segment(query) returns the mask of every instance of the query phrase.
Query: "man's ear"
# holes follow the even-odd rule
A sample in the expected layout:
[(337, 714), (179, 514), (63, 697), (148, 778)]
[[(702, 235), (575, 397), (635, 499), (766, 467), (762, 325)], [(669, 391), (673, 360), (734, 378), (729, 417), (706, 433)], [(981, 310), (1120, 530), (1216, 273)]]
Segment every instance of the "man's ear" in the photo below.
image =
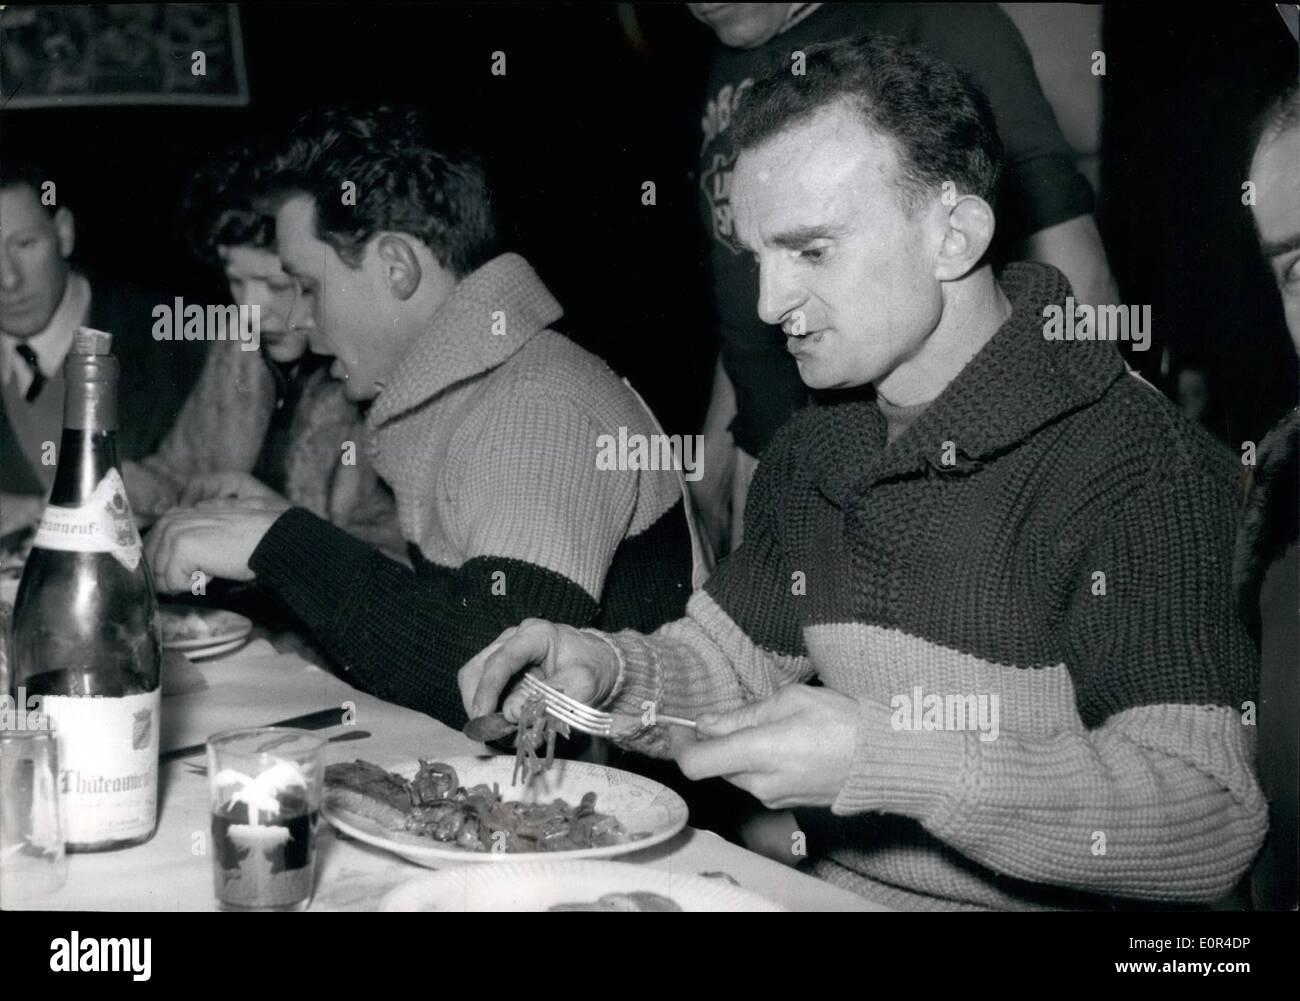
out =
[(388, 234), (380, 237), (376, 248), (386, 285), (398, 299), (409, 300), (418, 289), (423, 276), (418, 258), (409, 240), (400, 235)]
[(982, 198), (970, 194), (960, 196), (955, 204), (948, 209), (945, 221), (946, 225), (935, 266), (936, 277), (941, 281), (950, 281), (962, 278), (978, 265), (992, 241), (995, 229), (995, 218), (993, 210)]
[(75, 221), (72, 211), (65, 207), (58, 207), (52, 221), (59, 243), (60, 256), (66, 259), (70, 257), (75, 245)]

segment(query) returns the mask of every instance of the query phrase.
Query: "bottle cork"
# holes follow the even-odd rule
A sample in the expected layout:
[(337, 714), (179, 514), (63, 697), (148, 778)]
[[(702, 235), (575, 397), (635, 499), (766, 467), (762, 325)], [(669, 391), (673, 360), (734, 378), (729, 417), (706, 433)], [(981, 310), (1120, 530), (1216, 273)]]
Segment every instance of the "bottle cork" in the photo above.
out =
[(108, 355), (112, 353), (112, 334), (102, 331), (83, 326), (79, 327), (74, 337), (72, 352), (81, 355)]

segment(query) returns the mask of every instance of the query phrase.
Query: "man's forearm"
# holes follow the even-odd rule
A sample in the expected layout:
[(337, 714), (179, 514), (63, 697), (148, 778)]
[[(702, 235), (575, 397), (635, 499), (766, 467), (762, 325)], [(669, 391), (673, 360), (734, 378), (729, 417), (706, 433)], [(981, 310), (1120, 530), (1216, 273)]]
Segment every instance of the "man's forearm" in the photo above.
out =
[[(686, 618), (668, 624), (648, 636), (629, 631), (608, 635), (620, 655), (620, 684), (607, 709), (651, 720), (649, 714), (695, 718), (701, 714), (726, 712), (752, 700), (768, 696), (784, 685), (808, 680), (812, 675), (811, 661), (805, 656), (777, 656), (756, 646), (705, 591), (697, 591), (689, 601)], [(634, 750), (657, 757), (672, 756), (668, 730), (652, 727), (622, 743)]]
[[(590, 622), (599, 607), (590, 596), (558, 574), (516, 561), (476, 559), (457, 569), (431, 568), (420, 575), (304, 509), (295, 508), (280, 516), (250, 559), (250, 568), (290, 606), (351, 679), (383, 699), (420, 710), (457, 729), (466, 721), (456, 677), (460, 667), (507, 628), (532, 615), (579, 626)], [(494, 593), (492, 574), (509, 563), (510, 597)]]
[(976, 732), (894, 730), (889, 708), (862, 702), (858, 743), (849, 779), (832, 809), (841, 815), (882, 812), (914, 817), (937, 837), (977, 862), (1012, 877), (1095, 893), (1166, 902), (1209, 903), (1226, 895), (1246, 870), (1265, 836), (1267, 809), (1249, 765), (1248, 736), (1237, 713), (1225, 707), (1162, 705), (1125, 710), (1094, 731), (1067, 732), (1036, 740), (1004, 733), (989, 741)]
[(1082, 215), (1036, 232), (1026, 239), (1023, 250), (1029, 259), (1052, 265), (1065, 274), (1070, 283), (1077, 303), (1096, 306), (1120, 303), (1120, 294), (1112, 274), (1100, 234), (1092, 215)]

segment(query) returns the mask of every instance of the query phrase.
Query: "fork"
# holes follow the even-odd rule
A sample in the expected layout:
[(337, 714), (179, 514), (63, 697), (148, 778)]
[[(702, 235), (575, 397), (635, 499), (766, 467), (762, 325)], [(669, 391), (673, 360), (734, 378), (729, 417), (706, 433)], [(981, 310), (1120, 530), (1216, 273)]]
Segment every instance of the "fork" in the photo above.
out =
[[(608, 737), (612, 735), (617, 717), (610, 713), (595, 709), (550, 686), (531, 674), (524, 674), (522, 681), (524, 690), (543, 699), (548, 715), (572, 728), (595, 736)], [(651, 725), (671, 724), (692, 728), (697, 727), (694, 720), (665, 715), (655, 714)]]

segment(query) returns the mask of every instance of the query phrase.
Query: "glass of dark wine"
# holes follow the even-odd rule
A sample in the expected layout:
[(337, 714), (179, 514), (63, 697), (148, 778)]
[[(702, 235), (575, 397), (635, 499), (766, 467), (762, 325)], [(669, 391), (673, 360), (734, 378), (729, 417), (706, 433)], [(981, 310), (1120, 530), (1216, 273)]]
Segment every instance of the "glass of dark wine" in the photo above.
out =
[(214, 883), (215, 895), (222, 909), (303, 910), (309, 905), (313, 891), (317, 832), (322, 785), (324, 739), (307, 731), (275, 727), (226, 731), (210, 737), (207, 744)]

